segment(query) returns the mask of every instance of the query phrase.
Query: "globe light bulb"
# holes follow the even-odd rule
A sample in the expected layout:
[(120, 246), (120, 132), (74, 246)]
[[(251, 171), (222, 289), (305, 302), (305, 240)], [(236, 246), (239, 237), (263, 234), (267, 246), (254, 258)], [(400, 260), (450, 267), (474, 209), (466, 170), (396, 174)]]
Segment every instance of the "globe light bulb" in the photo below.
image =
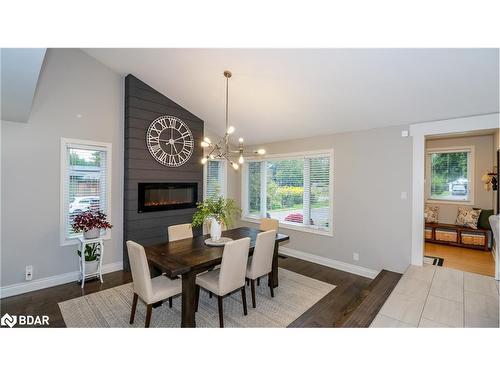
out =
[(230, 126), (227, 130), (227, 134), (231, 134), (234, 133), (235, 129), (233, 126)]
[(257, 152), (259, 155), (264, 155), (266, 153), (265, 149), (258, 149)]
[(206, 156), (205, 158), (204, 156), (201, 160), (202, 165), (203, 164), (206, 164), (207, 160)]
[(208, 157), (213, 160), (214, 158), (215, 160), (215, 156), (212, 154)]
[(244, 139), (240, 137), (238, 141), (240, 142), (238, 143), (243, 143), (244, 141)]
[(239, 164), (243, 164), (244, 163), (244, 159), (243, 155), (240, 155), (238, 160)]
[(205, 137), (203, 141), (209, 144), (211, 143), (210, 139), (207, 137)]
[(239, 169), (239, 165), (236, 163), (232, 163), (233, 168), (236, 170), (238, 170)]
[(204, 141), (201, 142), (201, 147), (205, 148), (209, 146), (209, 143), (208, 143)]

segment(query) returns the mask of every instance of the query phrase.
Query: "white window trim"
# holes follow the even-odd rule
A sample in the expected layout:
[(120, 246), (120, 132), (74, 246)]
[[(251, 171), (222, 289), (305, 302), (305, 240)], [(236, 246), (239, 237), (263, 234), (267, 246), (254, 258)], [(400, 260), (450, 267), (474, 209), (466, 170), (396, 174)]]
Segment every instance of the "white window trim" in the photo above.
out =
[[(74, 146), (80, 148), (87, 148), (91, 149), (95, 147), (105, 148), (106, 152), (106, 168), (107, 172), (106, 179), (106, 185), (107, 189), (106, 193), (107, 215), (108, 220), (112, 223), (112, 207), (111, 202), (112, 180), (112, 143), (66, 138), (61, 138), (60, 147), (60, 246), (78, 245), (78, 239), (75, 238), (71, 239), (66, 237), (65, 225), (68, 212), (65, 210), (66, 204), (65, 206), (66, 189), (65, 178), (67, 171), (67, 163), (66, 154), (68, 146)], [(112, 229), (107, 229), (103, 238), (105, 240), (111, 239)]]
[[(425, 202), (431, 204), (469, 205), (474, 205), (475, 195), (475, 145), (470, 145), (468, 146), (433, 148), (426, 148), (425, 153)], [(431, 182), (430, 178), (431, 172), (431, 166), (430, 155), (434, 153), (451, 153), (454, 152), (469, 152), (470, 156), (468, 162), (468, 178), (469, 182), (468, 184), (469, 192), (467, 200), (436, 199), (431, 199), (430, 196)]]
[[(331, 223), (328, 229), (316, 229), (312, 227), (298, 224), (288, 224), (280, 222), (279, 226), (282, 228), (314, 234), (333, 237), (334, 233), (333, 228), (333, 208), (334, 196), (333, 179), (334, 157), (334, 149), (327, 149), (325, 150), (308, 151), (278, 154), (268, 154), (264, 156), (246, 157), (244, 161), (266, 161), (289, 159), (299, 159), (315, 157), (329, 157), (330, 161), (329, 182), (330, 180), (329, 193), (330, 198), (329, 207), (329, 223)], [(243, 210), (241, 221), (253, 223), (260, 223), (260, 219), (248, 215), (248, 199), (247, 188), (248, 174), (247, 163), (245, 162), (243, 165), (241, 176), (241, 199)], [(261, 175), (261, 181), (266, 180), (265, 173)], [(265, 187), (261, 185), (261, 190), (265, 190)]]
[[(227, 169), (228, 165), (225, 159), (217, 158), (213, 159), (210, 160), (222, 161), (223, 176), (223, 179), (222, 184), (223, 192), (221, 192), (221, 195), (225, 198), (227, 198), (227, 176), (228, 172)], [(203, 169), (203, 199), (206, 200), (207, 198), (207, 175), (208, 159), (207, 163), (204, 164)]]

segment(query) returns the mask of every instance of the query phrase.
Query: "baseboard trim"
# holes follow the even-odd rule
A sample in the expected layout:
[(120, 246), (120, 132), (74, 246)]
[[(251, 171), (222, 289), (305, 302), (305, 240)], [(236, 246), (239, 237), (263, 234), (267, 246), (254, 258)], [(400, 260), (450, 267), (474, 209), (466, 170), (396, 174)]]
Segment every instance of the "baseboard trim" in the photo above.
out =
[(289, 256), (308, 261), (336, 269), (373, 279), (378, 275), (379, 271), (374, 270), (360, 266), (355, 265), (312, 254), (297, 250), (285, 247), (280, 246), (279, 250), (279, 254)]
[[(29, 282), (24, 282), (10, 285), (0, 288), (0, 298), (4, 298), (51, 287), (75, 281), (79, 279), (79, 270), (67, 273), (34, 280)], [(123, 262), (114, 262), (116, 263), (104, 264), (102, 267), (103, 274), (118, 271), (123, 269)]]

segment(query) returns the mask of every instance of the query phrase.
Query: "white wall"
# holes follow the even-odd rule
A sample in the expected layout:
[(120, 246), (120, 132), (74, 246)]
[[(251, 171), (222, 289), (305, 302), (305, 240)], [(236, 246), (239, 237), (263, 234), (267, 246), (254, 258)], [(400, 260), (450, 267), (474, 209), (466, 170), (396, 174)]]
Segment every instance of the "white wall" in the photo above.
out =
[[(282, 246), (328, 259), (348, 263), (374, 270), (386, 269), (403, 272), (410, 263), (411, 235), (411, 177), (412, 147), (411, 138), (401, 138), (401, 132), (405, 127), (390, 127), (357, 132), (343, 133), (325, 136), (262, 145), (269, 154), (276, 154), (334, 148), (334, 172), (333, 183), (334, 187), (333, 206), (333, 237), (302, 232), (294, 230), (281, 229), (279, 230), (290, 235), (290, 242)], [(401, 192), (407, 192), (408, 200), (401, 200)], [(359, 253), (359, 261), (353, 261), (353, 252)]]
[[(60, 185), (60, 137), (92, 140), (112, 143), (112, 221), (114, 225), (111, 240), (105, 242), (105, 254), (103, 260), (105, 266), (122, 262), (123, 171), (123, 78), (81, 51), (73, 49), (49, 49), (40, 76), (30, 119), (27, 124), (2, 121), (1, 153), (2, 167), (2, 188), (1, 192), (2, 222), (1, 287), (24, 282), (25, 265), (34, 266), (33, 283), (46, 278), (77, 271), (78, 266), (75, 246), (61, 247), (59, 243)], [(83, 118), (77, 118), (77, 114), (81, 114)]]
[[(481, 135), (483, 136), (460, 137), (456, 137), (433, 139), (426, 140), (426, 149), (439, 148), (474, 146), (475, 153), (474, 168), (474, 203), (471, 207), (476, 207), (484, 209), (491, 209), (493, 206), (493, 192), (484, 190), (481, 178), (486, 171), (492, 169), (493, 165), (493, 135)], [(458, 204), (445, 203), (427, 202), (428, 205), (439, 207), (439, 222), (454, 224), (458, 213), (458, 207), (467, 207), (467, 205), (456, 203)]]

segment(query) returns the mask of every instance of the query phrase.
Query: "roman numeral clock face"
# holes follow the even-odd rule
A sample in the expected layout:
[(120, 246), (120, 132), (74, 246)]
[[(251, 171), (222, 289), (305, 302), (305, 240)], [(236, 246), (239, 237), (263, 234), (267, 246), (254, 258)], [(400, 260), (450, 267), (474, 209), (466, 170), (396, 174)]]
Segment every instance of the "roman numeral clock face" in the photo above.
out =
[(146, 136), (146, 141), (149, 151), (155, 160), (164, 165), (170, 167), (179, 167), (189, 160), (193, 152), (194, 146), (194, 140), (191, 131), (183, 121), (173, 116), (161, 116), (153, 121), (149, 127)]

